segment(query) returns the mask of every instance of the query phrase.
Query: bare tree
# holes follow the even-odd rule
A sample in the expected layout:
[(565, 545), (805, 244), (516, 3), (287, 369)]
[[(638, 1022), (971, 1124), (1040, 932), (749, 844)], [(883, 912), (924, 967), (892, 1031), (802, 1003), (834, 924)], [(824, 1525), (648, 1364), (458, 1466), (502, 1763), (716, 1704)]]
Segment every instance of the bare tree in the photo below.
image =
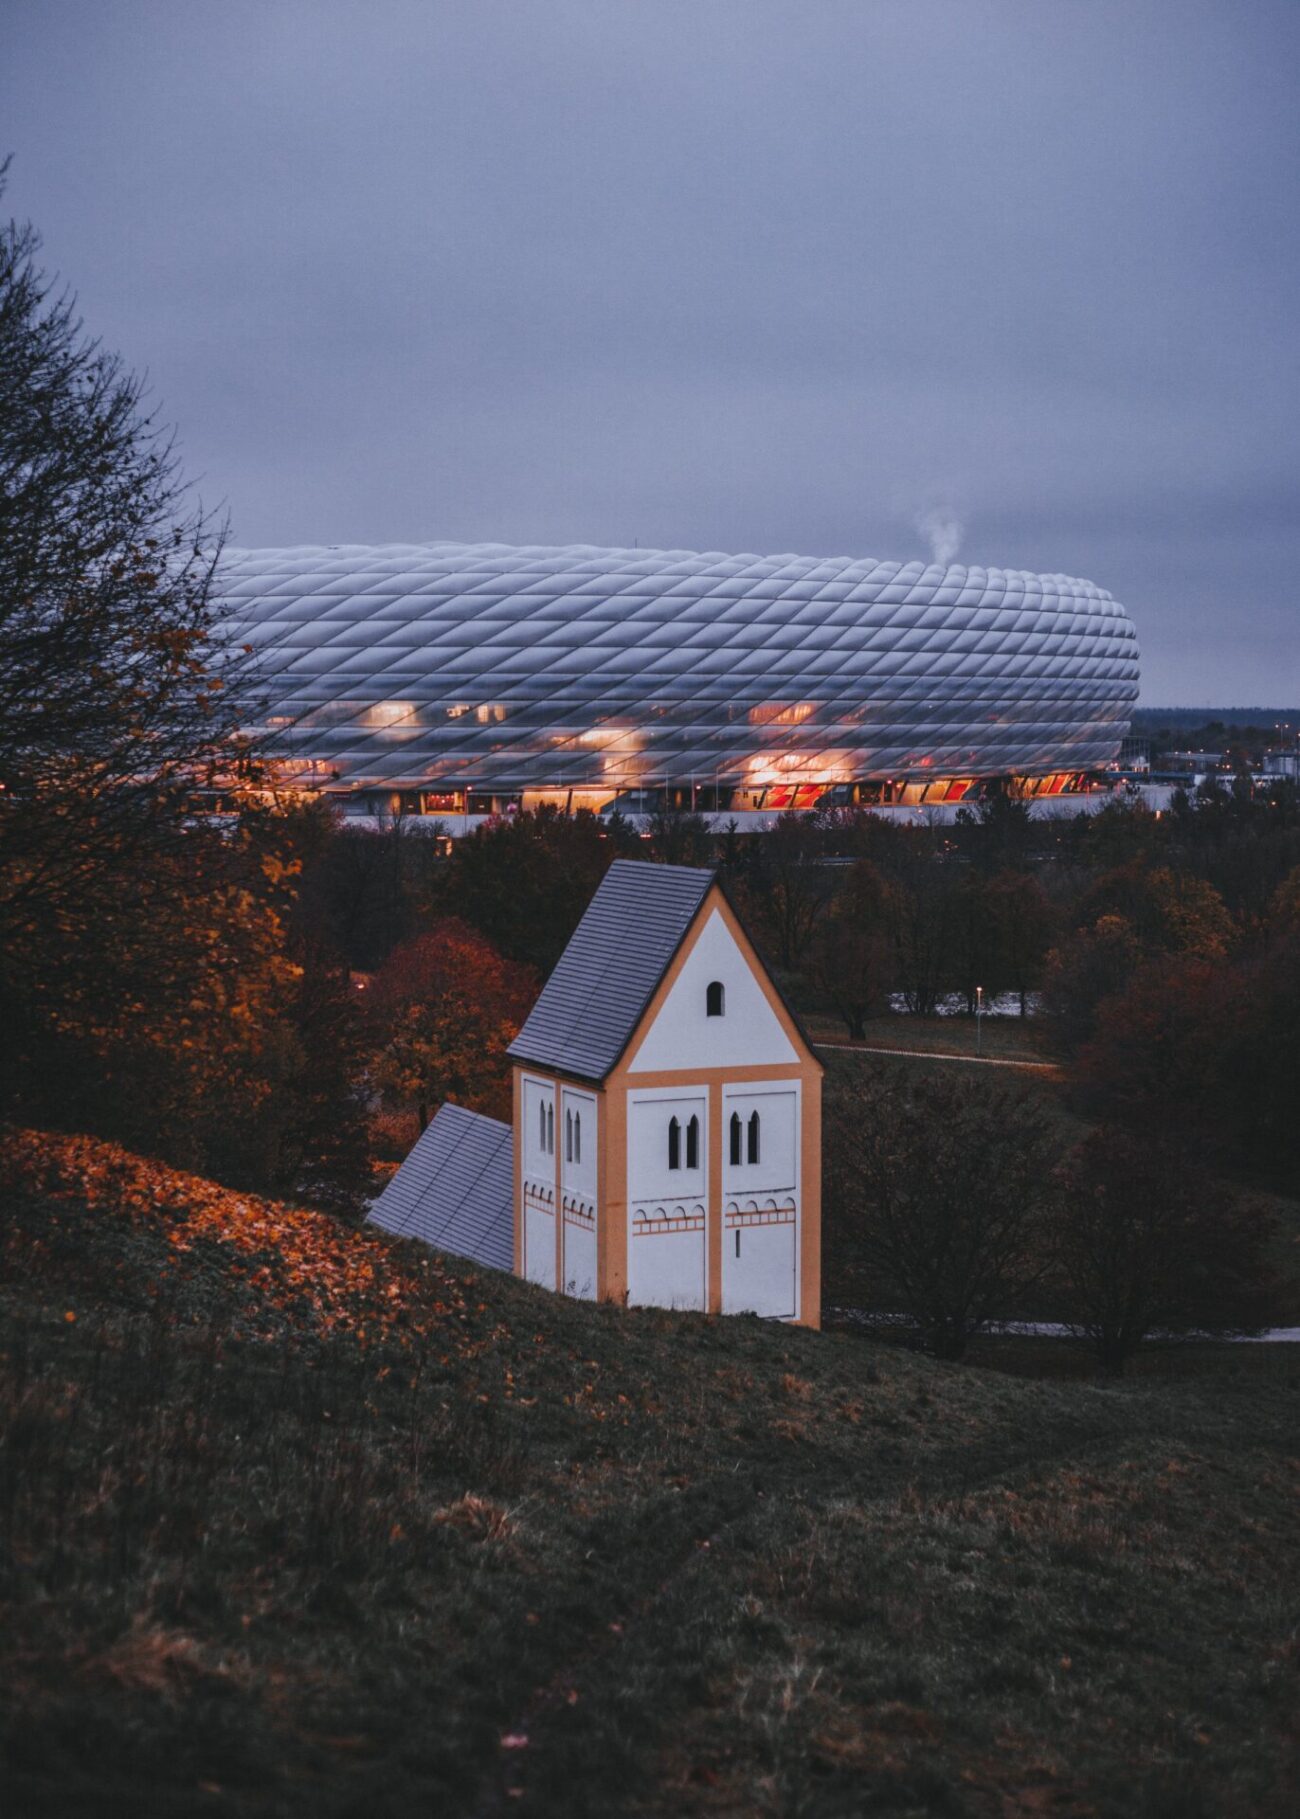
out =
[(972, 1337), (992, 1320), (1014, 1316), (1045, 1272), (1044, 1224), (1052, 1191), (1056, 1148), (1045, 1108), (1013, 1089), (989, 1088), (955, 1078), (862, 1070), (839, 1080), (828, 1104), (828, 1277), (835, 1293), (865, 1307), (896, 1309), (909, 1317), (935, 1356), (958, 1360)]
[(1169, 1146), (1103, 1127), (1076, 1149), (1064, 1171), (1065, 1189), (1055, 1230), (1055, 1255), (1074, 1328), (1089, 1343), (1104, 1371), (1119, 1375), (1136, 1349), (1155, 1333), (1241, 1334), (1259, 1331), (1269, 1318), (1273, 1287), (1267, 1257), (1273, 1224), (1260, 1203), (1224, 1189)]

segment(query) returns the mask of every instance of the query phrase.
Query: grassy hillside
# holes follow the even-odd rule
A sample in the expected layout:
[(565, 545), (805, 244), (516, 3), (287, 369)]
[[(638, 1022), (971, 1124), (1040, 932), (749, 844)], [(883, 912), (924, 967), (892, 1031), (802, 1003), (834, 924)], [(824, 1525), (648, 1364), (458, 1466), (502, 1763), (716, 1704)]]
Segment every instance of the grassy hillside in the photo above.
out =
[(847, 1336), (576, 1305), (313, 1215), (252, 1200), (84, 1141), (11, 1136), (3, 1156), (3, 1611), (7, 1813), (77, 1815), (733, 1814), (1291, 1814), (1295, 1782), (1297, 1383), (1284, 1369), (1157, 1385), (1047, 1384), (930, 1363)]

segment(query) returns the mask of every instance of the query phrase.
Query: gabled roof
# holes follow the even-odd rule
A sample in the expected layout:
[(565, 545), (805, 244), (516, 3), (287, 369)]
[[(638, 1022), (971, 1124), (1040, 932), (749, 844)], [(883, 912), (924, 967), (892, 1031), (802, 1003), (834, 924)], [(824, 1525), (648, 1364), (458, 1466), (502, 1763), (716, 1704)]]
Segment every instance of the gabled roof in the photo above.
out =
[(367, 1220), (396, 1235), (417, 1238), (440, 1249), (507, 1272), (513, 1268), (513, 1163), (511, 1126), (449, 1103), (443, 1105), (372, 1207)]
[(612, 864), (509, 1052), (512, 1059), (601, 1082), (616, 1065), (714, 881), (714, 870), (618, 859)]

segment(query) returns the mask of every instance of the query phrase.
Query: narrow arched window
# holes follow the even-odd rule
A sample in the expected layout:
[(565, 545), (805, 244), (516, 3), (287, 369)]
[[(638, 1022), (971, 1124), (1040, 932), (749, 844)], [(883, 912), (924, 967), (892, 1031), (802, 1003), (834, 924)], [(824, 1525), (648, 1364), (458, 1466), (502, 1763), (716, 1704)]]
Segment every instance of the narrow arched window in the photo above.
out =
[(574, 1159), (574, 1149), (573, 1116), (572, 1111), (566, 1108), (565, 1125), (565, 1161), (572, 1163)]
[(670, 1119), (668, 1130), (668, 1168), (675, 1170), (681, 1167), (680, 1144), (681, 1131), (679, 1122), (675, 1116)]
[(688, 1169), (697, 1169), (699, 1165), (699, 1118), (693, 1114), (687, 1125), (686, 1136), (686, 1165)]
[(546, 1107), (544, 1101), (539, 1101), (539, 1148), (543, 1154), (546, 1150)]
[(723, 982), (714, 981), (709, 983), (706, 989), (706, 1014), (710, 1017), (720, 1017), (724, 1015), (725, 1003), (725, 994)]
[(733, 1112), (730, 1119), (729, 1130), (729, 1158), (731, 1166), (739, 1166), (742, 1161), (742, 1123), (738, 1113)]
[(548, 1106), (546, 1113), (546, 1148), (548, 1154), (553, 1155), (555, 1150), (554, 1113), (554, 1106)]
[(573, 1117), (573, 1159), (575, 1163), (581, 1163), (581, 1133), (580, 1112), (574, 1112)]
[(748, 1154), (747, 1159), (750, 1164), (757, 1164), (760, 1159), (760, 1122), (759, 1113), (755, 1109), (748, 1122)]

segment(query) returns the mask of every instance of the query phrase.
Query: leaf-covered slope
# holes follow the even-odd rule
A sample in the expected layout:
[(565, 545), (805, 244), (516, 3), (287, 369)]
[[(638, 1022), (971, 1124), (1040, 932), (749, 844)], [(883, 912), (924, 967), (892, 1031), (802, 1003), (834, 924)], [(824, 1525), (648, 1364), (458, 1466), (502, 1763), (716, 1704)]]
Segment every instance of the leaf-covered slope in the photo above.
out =
[(1286, 1812), (1294, 1603), (1282, 1582), (1295, 1540), (1294, 1388), (1260, 1374), (1160, 1388), (1044, 1385), (930, 1363), (842, 1336), (575, 1304), (313, 1214), (233, 1194), (90, 1141), (20, 1134), (4, 1149), (3, 1678), (8, 1689), (5, 1778), (18, 1812), (228, 1814), (891, 1812)]

